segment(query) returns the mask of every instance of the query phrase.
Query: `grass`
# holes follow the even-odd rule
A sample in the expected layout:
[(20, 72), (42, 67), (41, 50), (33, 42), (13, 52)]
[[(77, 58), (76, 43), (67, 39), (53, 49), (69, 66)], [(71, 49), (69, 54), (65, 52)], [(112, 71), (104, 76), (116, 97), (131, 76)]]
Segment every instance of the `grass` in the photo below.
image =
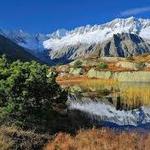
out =
[(93, 80), (89, 79), (91, 80), (86, 80), (83, 82), (79, 83), (80, 87), (86, 91), (89, 92), (98, 92), (96, 93), (102, 96), (109, 94), (113, 92), (114, 92), (114, 88), (113, 90), (112, 87), (117, 85), (117, 81), (112, 80), (108, 80), (92, 79)]
[(37, 150), (42, 149), (42, 148), (46, 142), (50, 139), (50, 136), (45, 134), (38, 134), (33, 132), (35, 131), (29, 131), (23, 130), (19, 128), (15, 127), (12, 126), (12, 127), (1, 126), (0, 129), (0, 150), (9, 150), (13, 149), (30, 150), (35, 149)]
[(110, 86), (113, 86), (118, 83), (117, 81), (113, 80), (107, 80), (93, 79), (90, 79), (83, 81), (81, 84), (86, 87), (93, 87), (98, 88), (100, 86), (105, 86), (103, 85), (108, 86), (106, 85)]
[(144, 54), (142, 55), (141, 55), (134, 57), (134, 61), (139, 63), (140, 62), (150, 62), (150, 55), (148, 54)]
[(82, 66), (82, 62), (79, 60), (77, 60), (74, 64), (73, 68), (74, 67), (75, 68), (81, 68)]
[(108, 65), (106, 63), (102, 62), (98, 65), (99, 69), (107, 69), (108, 67)]
[(139, 133), (134, 132), (134, 133), (125, 132), (117, 133), (107, 129), (91, 129), (89, 130), (82, 130), (77, 133), (77, 135), (73, 136), (72, 136), (69, 134), (62, 133), (58, 133), (53, 141), (51, 141), (45, 146), (44, 150), (149, 150), (150, 144), (150, 134), (142, 135)]
[(0, 146), (1, 150), (7, 150), (12, 149), (13, 145), (14, 145), (14, 141), (12, 139), (7, 137), (2, 134), (4, 133), (1, 133), (0, 136)]
[[(0, 126), (0, 150), (19, 149), (29, 150), (36, 149), (42, 149), (43, 145), (45, 150), (149, 150), (150, 144), (150, 134), (142, 134), (134, 132), (128, 133), (130, 132), (115, 132), (109, 129), (95, 129), (81, 130), (75, 135), (68, 134), (60, 132), (52, 139), (51, 135), (42, 134), (38, 134), (33, 131), (26, 131), (19, 128), (14, 127), (10, 127)], [(127, 84), (119, 85), (119, 83), (111, 80), (101, 80), (93, 79), (91, 80), (85, 80), (80, 83), (82, 87), (87, 88), (93, 89), (100, 90), (106, 87), (111, 90), (119, 90), (120, 95), (123, 99), (123, 103), (127, 103), (129, 105), (133, 106), (138, 105), (141, 103), (145, 105), (150, 105), (150, 100), (149, 102), (150, 94), (150, 85), (144, 85), (143, 87), (141, 84), (139, 89), (139, 85), (129, 85)], [(65, 120), (61, 120), (61, 122), (56, 121), (55, 125), (56, 124), (65, 124)], [(67, 130), (69, 130), (69, 126), (66, 126)], [(50, 140), (48, 144), (45, 146), (48, 140)], [(77, 119), (72, 119), (75, 120)]]
[(80, 83), (80, 86), (83, 88), (87, 88), (92, 91), (102, 91), (106, 89), (110, 91), (113, 95), (120, 96), (123, 103), (126, 103), (127, 105), (134, 106), (142, 104), (143, 105), (150, 106), (150, 86), (147, 84), (143, 86), (139, 85), (131, 84), (132, 85), (126, 84), (122, 84), (124, 85), (119, 84), (117, 81), (109, 80), (85, 80), (84, 82)]
[(84, 76), (77, 77), (71, 76), (73, 77), (63, 78), (59, 78), (58, 76), (57, 80), (58, 84), (63, 85), (68, 85), (66, 84), (71, 85), (72, 85), (76, 84), (87, 87), (92, 86), (97, 87), (101, 85), (103, 86), (104, 85), (113, 85), (117, 84), (117, 81), (115, 80), (110, 80), (112, 79), (107, 80), (103, 79), (96, 79), (94, 78), (90, 79)]
[[(107, 93), (112, 95), (114, 97), (121, 97), (121, 101), (124, 105), (125, 104), (131, 108), (136, 108), (142, 105), (146, 106), (150, 106), (150, 86), (147, 84), (133, 84), (123, 83), (123, 84), (113, 80), (109, 80), (91, 79), (81, 79), (81, 81), (77, 82), (68, 82), (68, 85), (65, 86), (71, 87), (75, 85), (77, 85), (83, 90), (81, 91), (92, 92), (97, 92), (97, 94), (99, 94), (103, 96), (105, 96), (105, 92), (107, 91)], [(75, 79), (74, 81), (76, 81)]]
[(141, 103), (142, 105), (146, 105), (150, 106), (150, 86), (149, 88), (147, 87), (127, 87), (129, 88), (125, 88), (120, 92), (121, 96), (121, 98), (122, 96), (124, 100), (125, 99), (128, 104), (135, 105)]

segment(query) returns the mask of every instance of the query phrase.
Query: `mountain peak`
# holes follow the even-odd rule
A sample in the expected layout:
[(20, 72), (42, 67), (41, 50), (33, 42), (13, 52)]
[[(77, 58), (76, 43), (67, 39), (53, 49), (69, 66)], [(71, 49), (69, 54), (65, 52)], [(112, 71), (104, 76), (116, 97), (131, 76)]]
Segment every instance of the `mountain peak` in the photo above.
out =
[(125, 32), (126, 33), (131, 33), (136, 34), (143, 37), (145, 39), (150, 38), (150, 20), (144, 19), (138, 19), (134, 17), (130, 17), (125, 19), (121, 18), (114, 19), (113, 21), (100, 25), (95, 25), (93, 26), (89, 25), (76, 28), (73, 30), (65, 32), (65, 34), (56, 39), (52, 37), (49, 37), (51, 38), (43, 43), (43, 44), (46, 49), (53, 49), (55, 50), (63, 48), (65, 46), (75, 45), (78, 43), (86, 44), (99, 43), (103, 42), (107, 40), (111, 37), (113, 36), (113, 34), (121, 33)]
[[(70, 51), (69, 55), (70, 55), (80, 47), (80, 53), (84, 53), (83, 51), (88, 49), (88, 46), (93, 45), (101, 44), (110, 39), (114, 36), (113, 35), (124, 33), (133, 34), (138, 36), (142, 38), (147, 41), (150, 41), (150, 19), (139, 19), (134, 17), (130, 17), (128, 18), (117, 18), (111, 21), (104, 24), (97, 25), (89, 25), (78, 27), (73, 30), (60, 29), (50, 34), (40, 34), (40, 33), (33, 35), (25, 32), (21, 30), (15, 31), (0, 30), (0, 34), (10, 39), (19, 45), (31, 51), (29, 52), (36, 54), (40, 54), (45, 52), (45, 50), (51, 50), (50, 55), (55, 55), (55, 51), (56, 53), (60, 53), (60, 49), (64, 51), (61, 53), (65, 53), (66, 49), (70, 49)], [(81, 47), (82, 44), (82, 49)]]
[(55, 39), (59, 38), (58, 39), (63, 37), (67, 35), (68, 31), (69, 30), (63, 29), (59, 29), (54, 32), (50, 34), (47, 35), (51, 38), (57, 38)]

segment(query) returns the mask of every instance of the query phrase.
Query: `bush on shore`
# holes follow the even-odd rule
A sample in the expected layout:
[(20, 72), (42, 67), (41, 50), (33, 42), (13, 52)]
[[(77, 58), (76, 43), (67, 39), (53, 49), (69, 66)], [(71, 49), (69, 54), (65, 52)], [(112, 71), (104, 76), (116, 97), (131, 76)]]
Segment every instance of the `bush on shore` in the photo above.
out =
[(41, 123), (46, 124), (50, 115), (54, 108), (57, 104), (64, 104), (64, 106), (67, 99), (67, 95), (66, 92), (62, 90), (55, 80), (55, 76), (49, 77), (47, 77), (48, 72), (48, 68), (46, 65), (42, 65), (34, 61), (30, 62), (25, 62), (16, 61), (12, 63), (9, 63), (5, 56), (0, 57), (0, 122), (1, 124), (6, 123), (15, 123), (15, 124), (23, 126), (29, 124), (30, 127), (33, 122), (36, 125)]
[(98, 64), (99, 69), (107, 69), (108, 67), (108, 65), (106, 63), (102, 62), (100, 64), (99, 62), (99, 66)]
[(139, 70), (143, 70), (145, 67), (146, 66), (145, 63), (140, 62), (136, 64), (136, 68)]
[(81, 68), (82, 66), (82, 62), (79, 60), (77, 60), (74, 64), (73, 68), (74, 66), (75, 70), (77, 68)]

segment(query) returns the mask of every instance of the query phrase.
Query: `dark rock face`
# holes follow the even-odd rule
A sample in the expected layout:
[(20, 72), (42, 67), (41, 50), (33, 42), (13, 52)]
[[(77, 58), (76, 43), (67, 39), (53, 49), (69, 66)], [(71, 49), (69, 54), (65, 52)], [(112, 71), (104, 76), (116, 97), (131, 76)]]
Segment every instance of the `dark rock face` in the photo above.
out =
[(52, 60), (58, 60), (56, 61), (62, 60), (66, 62), (69, 60), (73, 60), (77, 58), (94, 57), (107, 57), (111, 56), (112, 57), (125, 57), (134, 56), (146, 53), (150, 53), (150, 44), (142, 39), (142, 38), (135, 34), (125, 33), (121, 33), (123, 34), (115, 34), (108, 40), (102, 43), (86, 44), (82, 44), (67, 46), (62, 48), (55, 52), (50, 53), (49, 56), (51, 56)]
[(114, 34), (112, 38), (105, 42), (100, 45), (100, 52), (101, 50), (100, 56), (110, 56), (125, 57), (139, 55), (145, 53), (149, 53), (150, 51), (150, 45), (146, 42), (140, 37), (139, 36), (134, 34), (123, 33), (121, 34)]
[(4, 54), (9, 58), (12, 60), (15, 60), (19, 59), (23, 61), (30, 61), (35, 60), (40, 62), (37, 58), (28, 52), (27, 53), (26, 49), (18, 45), (9, 39), (1, 35), (0, 36), (0, 55)]
[(123, 33), (121, 34), (115, 34), (108, 40), (104, 42), (100, 43), (95, 43), (91, 44), (85, 43), (79, 43), (75, 45), (64, 46), (64, 47), (60, 49), (55, 51), (51, 50), (44, 50), (43, 52), (39, 53), (39, 57), (38, 58), (35, 54), (34, 57), (30, 52), (29, 54), (28, 50), (20, 46), (11, 40), (1, 35), (0, 36), (0, 54), (5, 54), (12, 59), (16, 59), (27, 60), (27, 61), (32, 60), (38, 60), (39, 62), (39, 59), (44, 62), (49, 64), (66, 63), (67, 63), (77, 58), (94, 57), (101, 57), (105, 56), (106, 57), (110, 56), (119, 57), (126, 57), (138, 55), (146, 53), (150, 53), (150, 44), (142, 39), (142, 38), (135, 34), (127, 33)]

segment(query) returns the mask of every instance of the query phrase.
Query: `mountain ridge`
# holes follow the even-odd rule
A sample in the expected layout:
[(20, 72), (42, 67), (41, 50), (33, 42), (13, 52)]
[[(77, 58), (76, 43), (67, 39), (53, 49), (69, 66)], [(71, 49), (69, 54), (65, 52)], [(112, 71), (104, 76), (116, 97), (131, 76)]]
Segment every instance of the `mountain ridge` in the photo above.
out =
[[(59, 29), (54, 32), (46, 34), (38, 33), (34, 34), (30, 34), (25, 32), (21, 30), (17, 30), (11, 31), (2, 29), (0, 30), (0, 34), (7, 37), (11, 39), (15, 42), (19, 42), (14, 38), (18, 37), (25, 38), (30, 38), (37, 39), (37, 41), (44, 42), (47, 42), (42, 46), (46, 45), (44, 48), (48, 47), (49, 50), (49, 48), (46, 44), (48, 41), (46, 40), (61, 40), (62, 38), (67, 36), (71, 34), (73, 36), (76, 34), (80, 35), (85, 34), (89, 32), (95, 32), (95, 31), (103, 29), (107, 27), (112, 29), (112, 31), (107, 31), (110, 32), (114, 31), (113, 32), (111, 35), (122, 32), (127, 32), (134, 33), (138, 34), (141, 30), (141, 28), (145, 28), (144, 29), (148, 27), (149, 30), (150, 26), (150, 19), (144, 19), (140, 18), (138, 19), (134, 17), (130, 17), (125, 19), (121, 18), (117, 18), (113, 20), (106, 23), (101, 24), (89, 25), (78, 27), (75, 28), (71, 30), (61, 29), (59, 31)], [(117, 30), (119, 26), (121, 29), (121, 31), (115, 31), (116, 28)], [(143, 34), (146, 34), (145, 32), (143, 33), (143, 31), (141, 35), (143, 38)], [(149, 34), (149, 38), (150, 40), (150, 36)], [(39, 45), (36, 46), (39, 47)], [(24, 42), (23, 40), (22, 42)], [(21, 46), (23, 46), (22, 44)], [(127, 28), (124, 28), (125, 27)], [(24, 46), (25, 48), (25, 45)]]
[[(44, 34), (38, 33), (33, 35), (28, 33), (23, 32), (22, 30), (16, 31), (14, 31), (0, 30), (0, 34), (11, 40), (20, 46), (23, 47), (29, 52), (38, 58), (46, 61), (47, 62), (55, 59), (59, 60), (60, 59), (67, 58), (67, 60), (74, 59), (78, 57), (82, 56), (82, 54), (89, 54), (93, 51), (93, 47), (98, 47), (96, 46), (102, 45), (102, 46), (109, 40), (114, 37), (114, 35), (125, 33), (129, 34), (133, 34), (138, 37), (143, 39), (140, 41), (143, 41), (143, 45), (150, 43), (150, 19), (146, 19), (130, 17), (131, 18), (124, 18), (126, 19), (118, 18), (106, 23), (98, 25), (89, 25), (78, 27), (72, 30), (61, 29), (49, 34)], [(148, 50), (143, 50), (143, 52), (146, 51), (150, 51), (149, 47), (148, 45)]]
[(12, 60), (16, 60), (18, 59), (24, 61), (30, 61), (35, 60), (41, 63), (41, 61), (31, 54), (30, 53), (26, 51), (26, 49), (18, 45), (9, 39), (1, 35), (0, 36), (0, 53), (1, 55), (5, 54), (8, 58)]

